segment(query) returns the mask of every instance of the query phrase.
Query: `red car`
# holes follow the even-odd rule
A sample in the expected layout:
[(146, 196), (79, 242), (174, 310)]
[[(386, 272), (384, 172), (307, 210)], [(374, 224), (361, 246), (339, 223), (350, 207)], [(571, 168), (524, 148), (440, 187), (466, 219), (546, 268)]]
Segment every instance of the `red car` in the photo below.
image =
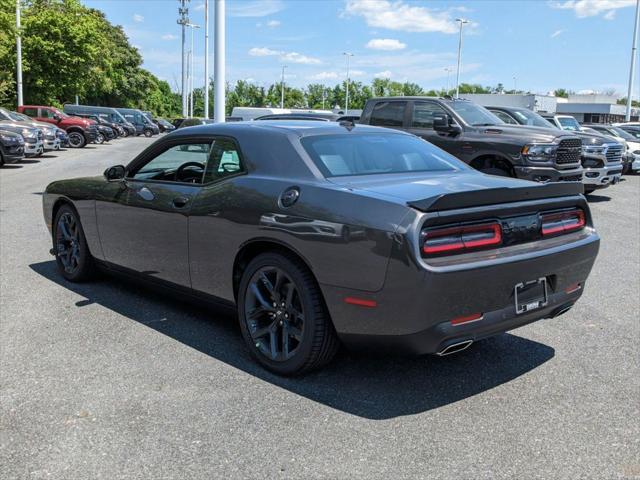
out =
[(67, 115), (56, 108), (47, 106), (29, 105), (18, 106), (18, 111), (33, 118), (38, 121), (51, 123), (66, 131), (68, 135), (69, 146), (73, 148), (82, 148), (88, 143), (95, 141), (98, 133), (96, 121)]

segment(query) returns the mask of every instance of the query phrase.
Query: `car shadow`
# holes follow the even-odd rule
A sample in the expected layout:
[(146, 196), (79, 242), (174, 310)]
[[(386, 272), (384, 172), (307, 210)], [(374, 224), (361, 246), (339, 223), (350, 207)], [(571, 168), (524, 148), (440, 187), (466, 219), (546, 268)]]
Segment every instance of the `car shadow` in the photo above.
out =
[(16, 169), (23, 168), (23, 166), (22, 165), (12, 164), (5, 164), (0, 166), (0, 169)]
[(40, 163), (40, 160), (39, 160), (32, 158), (24, 158), (20, 160), (19, 163), (24, 164), (35, 164)]
[[(379, 420), (420, 413), (454, 403), (483, 392), (515, 379), (553, 358), (555, 352), (552, 347), (511, 334), (504, 334), (479, 342), (463, 352), (447, 357), (426, 356), (415, 358), (365, 355), (342, 350), (333, 362), (320, 371), (296, 378), (283, 378), (265, 371), (252, 360), (245, 348), (235, 316), (229, 312), (186, 303), (142, 286), (138, 283), (104, 275), (92, 283), (69, 283), (59, 275), (54, 260), (29, 265), (34, 272), (86, 298), (75, 303), (76, 309), (96, 303), (203, 353), (283, 389), (343, 412), (369, 419)], [(145, 296), (151, 305), (140, 308), (140, 295)]]
[(612, 199), (608, 196), (591, 194), (586, 194), (586, 198), (589, 203), (596, 203), (607, 202), (611, 200)]

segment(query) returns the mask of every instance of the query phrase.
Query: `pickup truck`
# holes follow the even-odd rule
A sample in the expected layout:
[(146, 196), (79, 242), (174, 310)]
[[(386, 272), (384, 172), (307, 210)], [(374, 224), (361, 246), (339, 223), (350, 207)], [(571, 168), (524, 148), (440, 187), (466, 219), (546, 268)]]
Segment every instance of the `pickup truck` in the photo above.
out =
[(24, 105), (18, 107), (18, 111), (38, 121), (50, 123), (66, 131), (68, 135), (69, 146), (73, 148), (82, 148), (88, 143), (94, 142), (97, 137), (98, 131), (96, 123), (90, 120), (77, 117), (70, 116), (53, 107), (32, 105)]
[(412, 133), (452, 154), (476, 169), (488, 174), (512, 177), (542, 182), (557, 181), (582, 181), (583, 173), (581, 158), (582, 140), (572, 133), (532, 127), (508, 125), (484, 108), (467, 100), (431, 97), (382, 97), (368, 100), (358, 123), (393, 128)]

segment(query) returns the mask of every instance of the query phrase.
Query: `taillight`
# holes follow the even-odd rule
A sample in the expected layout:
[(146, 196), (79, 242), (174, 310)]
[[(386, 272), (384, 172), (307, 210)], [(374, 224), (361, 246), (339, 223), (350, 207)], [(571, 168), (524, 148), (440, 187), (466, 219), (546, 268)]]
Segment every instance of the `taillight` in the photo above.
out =
[(580, 209), (576, 209), (568, 211), (546, 214), (541, 215), (541, 231), (543, 236), (547, 236), (560, 234), (578, 230), (583, 228), (586, 224), (584, 211)]
[(441, 229), (427, 230), (423, 232), (422, 252), (427, 255), (432, 255), (448, 253), (461, 253), (468, 250), (498, 246), (502, 243), (502, 230), (500, 224), (496, 222), (486, 224), (450, 227)]

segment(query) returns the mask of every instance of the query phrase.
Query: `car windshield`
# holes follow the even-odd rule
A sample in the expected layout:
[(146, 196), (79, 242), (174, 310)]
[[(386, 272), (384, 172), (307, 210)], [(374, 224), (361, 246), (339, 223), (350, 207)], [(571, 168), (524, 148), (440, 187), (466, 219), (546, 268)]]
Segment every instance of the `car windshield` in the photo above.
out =
[(572, 117), (558, 117), (558, 120), (560, 124), (564, 130), (576, 131), (580, 131), (580, 126), (576, 119)]
[(467, 101), (453, 101), (448, 103), (448, 106), (454, 110), (466, 123), (472, 126), (487, 126), (504, 124), (504, 122), (495, 115), (483, 107)]
[(514, 110), (513, 113), (521, 124), (526, 125), (539, 127), (550, 128), (557, 128), (541, 116), (533, 111), (527, 110)]
[(454, 157), (425, 141), (413, 136), (383, 133), (351, 133), (347, 134), (311, 136), (301, 139), (303, 146), (314, 162), (326, 177), (415, 172), (453, 171), (469, 168)]
[(33, 119), (32, 118), (22, 114), (15, 112), (8, 112), (8, 114), (11, 118), (12, 119), (16, 121), (33, 121)]
[(617, 136), (630, 141), (637, 141), (637, 138), (632, 135), (621, 128), (613, 126), (612, 125), (609, 129), (615, 132)]

